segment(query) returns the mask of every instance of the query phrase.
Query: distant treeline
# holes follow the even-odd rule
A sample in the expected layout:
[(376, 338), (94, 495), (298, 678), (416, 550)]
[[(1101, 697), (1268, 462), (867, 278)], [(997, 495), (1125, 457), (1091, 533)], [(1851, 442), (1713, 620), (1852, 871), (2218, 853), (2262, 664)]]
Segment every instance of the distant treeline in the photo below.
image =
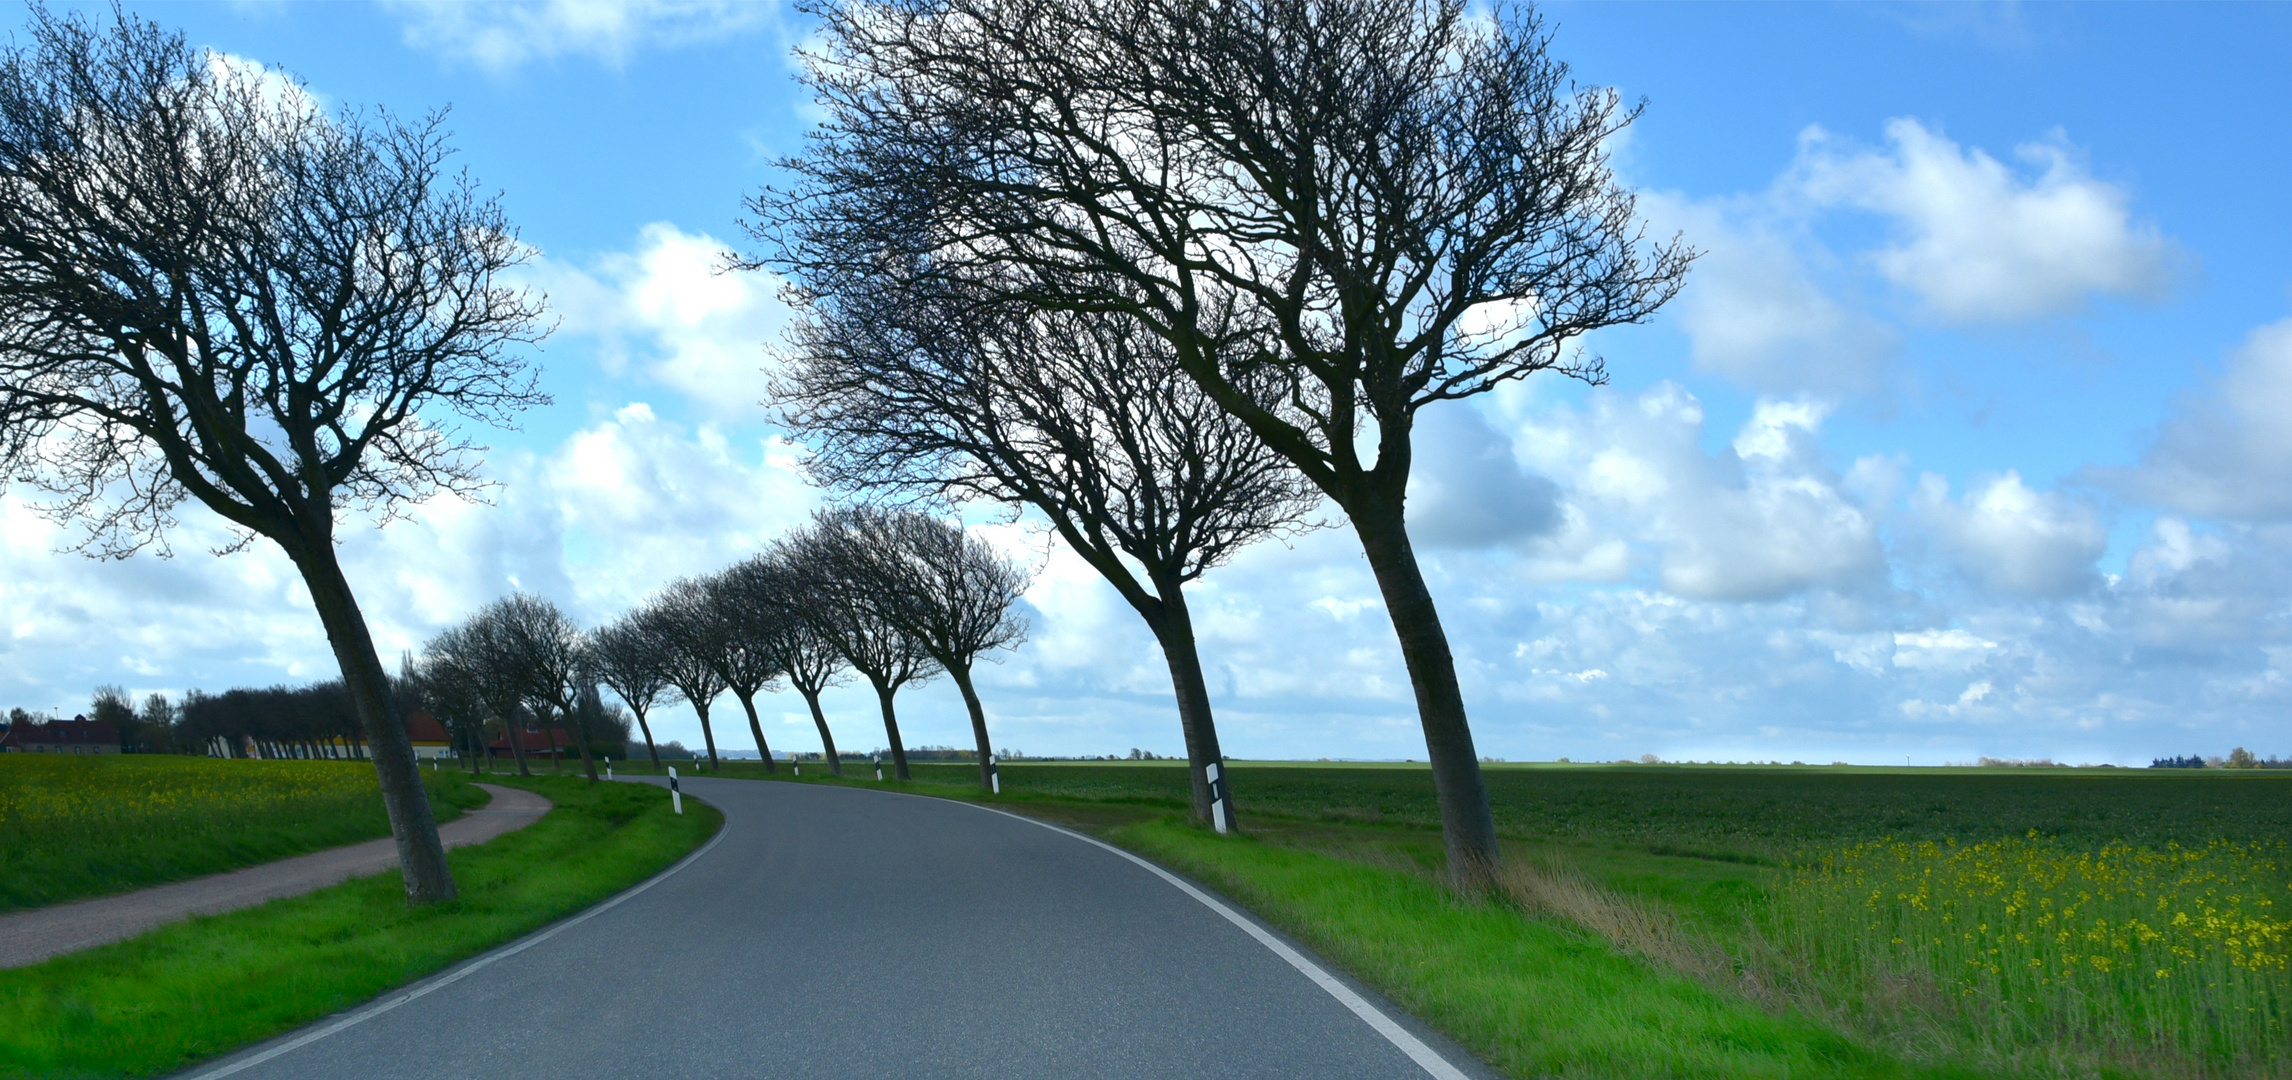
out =
[(2245, 769), (2292, 769), (2292, 760), (2273, 757), (2262, 759), (2240, 747), (2235, 749), (2225, 758), (2217, 756), (2203, 757), (2193, 755), (2157, 758), (2152, 761), (2151, 768), (2222, 768)]
[[(109, 724), (120, 734), (121, 750), (130, 753), (167, 753), (275, 759), (362, 759), (367, 756), (363, 731), (344, 683), (337, 678), (300, 686), (276, 685), (265, 688), (235, 688), (219, 693), (190, 689), (178, 705), (163, 694), (151, 694), (138, 706), (119, 686), (98, 687), (92, 698), (86, 718)], [(630, 729), (626, 713), (608, 705), (599, 727), (599, 753), (625, 758)], [(429, 710), (427, 688), (393, 678), (393, 695), (407, 713)], [(41, 723), (56, 718), (18, 708), (9, 711), (10, 722)], [(459, 740), (453, 749), (459, 755), (482, 756), (485, 749), (473, 739)], [(528, 713), (517, 717), (529, 730), (560, 725)]]

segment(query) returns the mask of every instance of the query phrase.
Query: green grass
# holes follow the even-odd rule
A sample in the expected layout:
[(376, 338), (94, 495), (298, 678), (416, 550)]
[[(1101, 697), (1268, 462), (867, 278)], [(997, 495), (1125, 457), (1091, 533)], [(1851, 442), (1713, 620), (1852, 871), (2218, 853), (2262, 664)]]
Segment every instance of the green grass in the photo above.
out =
[[(1429, 777), (1423, 765), (1235, 763), (1230, 770), (1248, 838), (1223, 840), (1181, 822), (1186, 776), (1176, 763), (1010, 763), (1001, 797), (981, 793), (971, 764), (917, 764), (909, 792), (987, 802), (1070, 825), (1129, 846), (1213, 883), (1515, 1075), (1645, 1076), (1932, 1075), (2179, 1077), (2279, 1075), (2281, 1034), (2225, 1037), (2194, 1056), (2125, 1012), (2103, 1013), (2108, 1032), (2039, 1011), (2002, 1026), (2000, 1010), (1942, 1000), (1934, 971), (1875, 962), (1848, 922), (1814, 932), (1837, 947), (1827, 956), (1772, 917), (1778, 889), (1824, 857), (1864, 843), (2030, 839), (2060, 853), (2098, 852), (2111, 842), (2151, 851), (2221, 842), (2276, 843), (2292, 819), (2292, 776), (2208, 771), (1494, 765), (1486, 773), (1509, 857), (1502, 900), (1460, 901), (1438, 886), (1444, 859)], [(849, 767), (841, 782), (808, 765), (803, 781), (875, 786), (872, 769)], [(2281, 991), (2231, 994), (2238, 1005), (2282, 1012)], [(742, 762), (720, 775), (761, 777), (760, 766)]]
[[(77, 755), (0, 754), (0, 911), (36, 907), (218, 873), (391, 834), (371, 763), (364, 762), (235, 760), (173, 755)], [(459, 773), (423, 771), (434, 809), (442, 822), (488, 799)]]
[(527, 780), (497, 777), (494, 782), (539, 791), (557, 806), (534, 826), (448, 854), (462, 895), (456, 903), (410, 911), (395, 871), (250, 909), (172, 925), (140, 937), (0, 974), (0, 1077), (118, 1077), (162, 1074), (323, 1017), (572, 914), (656, 873), (703, 842), (722, 822), (717, 811), (688, 799), (686, 815), (674, 816), (657, 788), (543, 777)]
[[(1653, 853), (1774, 863), (1803, 852), (1885, 838), (1973, 841), (2025, 835), (2031, 828), (2050, 838), (2093, 846), (2117, 840), (2154, 846), (2266, 839), (2292, 834), (2292, 773), (2270, 771), (2093, 769), (1528, 765), (1494, 764), (1483, 770), (1500, 832), (1510, 839), (1639, 848)], [(1237, 811), (1244, 815), (1438, 829), (1438, 813), (1429, 771), (1424, 765), (1234, 762), (1229, 769)], [(1000, 769), (1006, 795), (1175, 808), (1190, 805), (1182, 762), (1018, 763)], [(919, 762), (912, 768), (918, 784), (976, 788), (976, 765)], [(726, 763), (725, 776), (761, 776), (757, 763)], [(871, 768), (847, 762), (846, 778), (873, 777)], [(807, 781), (824, 765), (806, 764)]]
[(1889, 1055), (1840, 1036), (1803, 1016), (1776, 1014), (1622, 955), (1596, 937), (1495, 900), (1462, 900), (1424, 874), (1356, 862), (1245, 837), (1222, 838), (1165, 818), (1117, 827), (1108, 838), (1212, 885), (1283, 928), (1511, 1075), (1542, 1077), (1790, 1077), (1829, 1078), (1981, 1075), (1968, 1070), (1911, 1069)]

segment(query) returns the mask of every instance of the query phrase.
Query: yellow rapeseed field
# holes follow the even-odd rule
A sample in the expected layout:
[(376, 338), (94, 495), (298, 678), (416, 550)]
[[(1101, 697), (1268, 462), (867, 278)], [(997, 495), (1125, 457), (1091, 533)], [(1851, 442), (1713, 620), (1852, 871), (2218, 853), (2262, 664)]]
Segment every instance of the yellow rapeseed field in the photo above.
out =
[(205, 824), (223, 818), (335, 805), (350, 800), (366, 803), (378, 797), (374, 768), (362, 762), (229, 760), (199, 757), (143, 755), (82, 756), (17, 754), (0, 758), (0, 832), (129, 828), (167, 824), (186, 818)]
[(2145, 848), (2119, 843), (2079, 851), (2042, 838), (2030, 836), (1978, 843), (1873, 841), (1805, 862), (1790, 875), (1777, 899), (1777, 925), (1793, 950), (1823, 968), (1863, 976), (1915, 977), (1958, 1006), (1958, 1017), (1996, 1039), (2022, 1043), (2047, 1040), (2170, 1055), (2233, 1075), (2292, 1066), (2286, 995), (2292, 991), (2292, 843), (2274, 841)]
[(388, 832), (373, 766), (363, 762), (232, 760), (170, 755), (78, 755), (0, 754), (0, 910), (41, 904), (216, 871)]

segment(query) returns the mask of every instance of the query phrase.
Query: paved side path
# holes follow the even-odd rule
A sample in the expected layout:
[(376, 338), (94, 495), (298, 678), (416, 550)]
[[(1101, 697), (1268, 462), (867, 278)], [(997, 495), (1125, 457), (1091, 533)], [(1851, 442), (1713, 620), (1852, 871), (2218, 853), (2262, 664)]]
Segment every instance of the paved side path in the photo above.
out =
[[(60, 954), (124, 939), (195, 914), (215, 914), (317, 890), (354, 877), (394, 868), (398, 864), (394, 839), (383, 838), (205, 877), (102, 898), (74, 902), (0, 916), (0, 969), (29, 965)], [(554, 805), (536, 793), (489, 784), (477, 784), (493, 797), (486, 806), (439, 827), (448, 848), (483, 842), (534, 823)]]
[[(1081, 836), (963, 803), (860, 789), (693, 777), (683, 789), (724, 811), (724, 831), (678, 867), (581, 915), (335, 1017), (189, 1072), (199, 1080), (385, 1080), (692, 1080), (976, 1078), (994, 1080), (1196, 1077), (1302, 1080), (1469, 1080), (1494, 1074), (1244, 914), (1224, 915), (1182, 881)], [(1414, 1061), (1396, 1034), (1432, 1059)]]

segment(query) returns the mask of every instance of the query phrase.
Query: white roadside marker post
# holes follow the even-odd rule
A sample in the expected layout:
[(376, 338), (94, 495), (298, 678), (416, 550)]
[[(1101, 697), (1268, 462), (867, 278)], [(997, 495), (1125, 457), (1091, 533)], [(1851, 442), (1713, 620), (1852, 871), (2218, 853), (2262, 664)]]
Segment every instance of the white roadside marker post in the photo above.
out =
[(987, 761), (992, 793), (999, 795), (1000, 791), (998, 757), (990, 752)]
[(1222, 835), (1228, 833), (1225, 785), (1221, 763), (1213, 762), (1205, 766), (1212, 799), (1211, 814), (1215, 831)]
[(612, 768), (609, 756), (605, 756), (604, 761), (606, 768), (606, 780), (613, 780), (613, 775)]
[(672, 797), (672, 806), (674, 811), (677, 815), (682, 815), (681, 800), (681, 794), (678, 784), (678, 775), (674, 766), (668, 767), (669, 786)]
[(879, 782), (883, 780), (882, 764), (880, 755), (874, 756), (875, 772), (875, 779)]

